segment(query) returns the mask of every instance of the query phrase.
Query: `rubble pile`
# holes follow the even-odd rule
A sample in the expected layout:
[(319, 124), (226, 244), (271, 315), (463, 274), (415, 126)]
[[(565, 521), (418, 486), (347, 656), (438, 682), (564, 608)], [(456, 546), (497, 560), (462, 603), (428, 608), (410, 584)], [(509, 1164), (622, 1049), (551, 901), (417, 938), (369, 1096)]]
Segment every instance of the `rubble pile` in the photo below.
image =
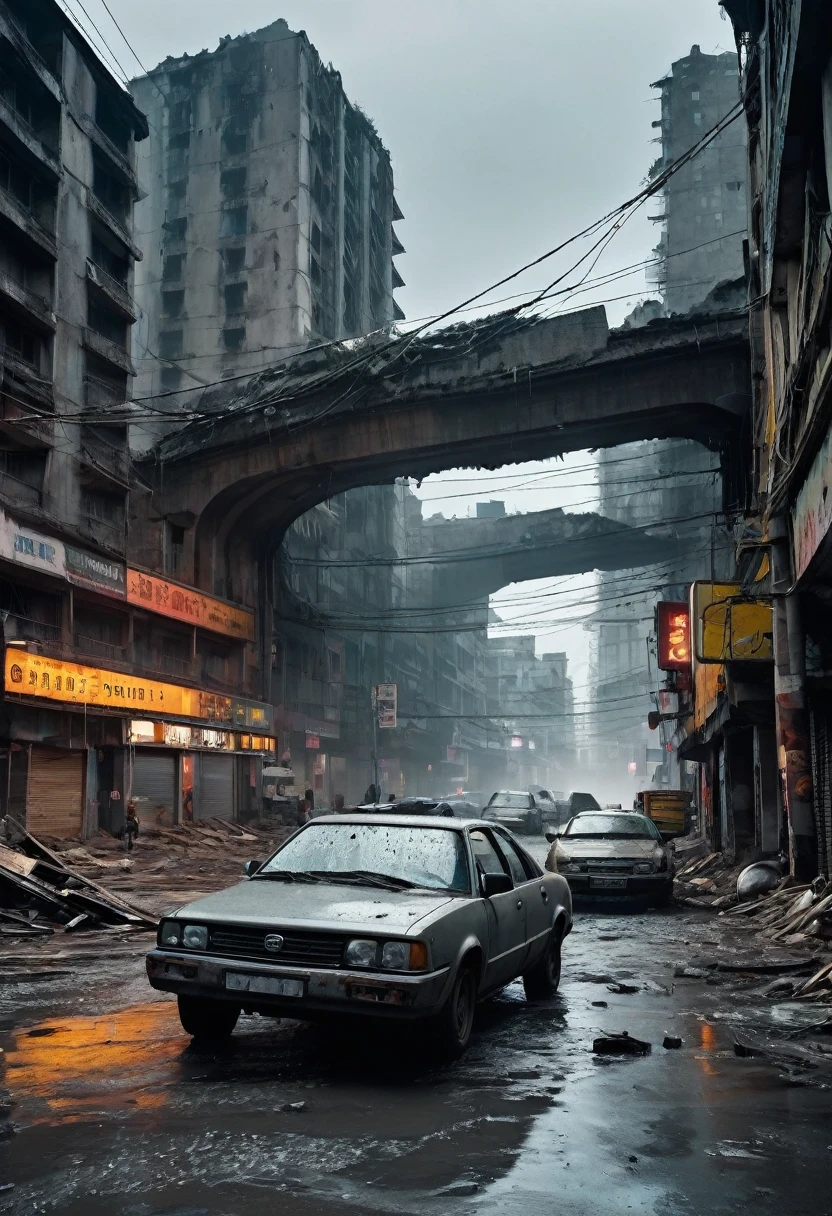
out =
[(736, 880), (743, 866), (727, 867), (721, 853), (709, 853), (681, 865), (674, 875), (674, 896), (677, 903), (701, 909), (723, 910), (737, 903)]
[(15, 824), (15, 847), (0, 844), (0, 936), (7, 938), (38, 938), (52, 935), (58, 927), (67, 932), (81, 930), (119, 927), (130, 930), (154, 930), (158, 921), (152, 913), (128, 901), (72, 868), (53, 850)]
[(814, 948), (825, 948), (828, 942), (832, 947), (832, 889), (823, 878), (816, 879), (811, 885), (798, 885), (786, 876), (775, 891), (751, 902), (741, 904), (726, 913), (771, 940), (789, 946), (809, 944)]

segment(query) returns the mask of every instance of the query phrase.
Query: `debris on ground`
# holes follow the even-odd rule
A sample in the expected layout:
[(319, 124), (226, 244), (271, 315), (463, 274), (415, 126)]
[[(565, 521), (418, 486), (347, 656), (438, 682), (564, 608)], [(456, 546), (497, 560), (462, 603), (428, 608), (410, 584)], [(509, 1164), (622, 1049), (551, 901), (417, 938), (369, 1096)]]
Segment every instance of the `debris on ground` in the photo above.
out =
[(832, 889), (823, 877), (819, 877), (810, 885), (798, 885), (787, 877), (782, 880), (779, 889), (751, 902), (743, 903), (725, 913), (735, 919), (736, 925), (746, 927), (757, 932), (763, 938), (789, 946), (809, 945), (813, 950), (828, 948), (832, 943)]
[(168, 827), (146, 826), (127, 855), (124, 842), (102, 830), (88, 840), (36, 839), (10, 819), (10, 843), (0, 845), (0, 938), (46, 940), (58, 932), (75, 934), (85, 930), (143, 932), (156, 929), (160, 915), (170, 907), (222, 888), (242, 878), (245, 860), (266, 858), (293, 828), (275, 824), (267, 831), (217, 819)]
[(600, 1036), (593, 1041), (593, 1053), (600, 1055), (648, 1055), (652, 1049), (651, 1044), (632, 1037), (626, 1032), (616, 1033)]
[(665, 1035), (663, 1041), (663, 1046), (665, 1049), (672, 1050), (680, 1049), (682, 1045), (682, 1041), (681, 1037), (668, 1035)]
[(630, 995), (638, 993), (640, 989), (639, 985), (625, 983), (620, 981), (615, 983), (607, 985), (608, 991), (617, 995)]
[(674, 878), (674, 897), (677, 903), (701, 909), (723, 910), (737, 903), (736, 882), (742, 866), (727, 866), (721, 853), (708, 853), (704, 856), (685, 861), (676, 871)]
[(44, 843), (14, 823), (15, 848), (0, 844), (0, 937), (33, 937), (48, 936), (61, 926), (65, 932), (121, 926), (145, 930), (156, 928), (157, 920), (153, 914), (101, 886), (94, 880), (75, 871)]

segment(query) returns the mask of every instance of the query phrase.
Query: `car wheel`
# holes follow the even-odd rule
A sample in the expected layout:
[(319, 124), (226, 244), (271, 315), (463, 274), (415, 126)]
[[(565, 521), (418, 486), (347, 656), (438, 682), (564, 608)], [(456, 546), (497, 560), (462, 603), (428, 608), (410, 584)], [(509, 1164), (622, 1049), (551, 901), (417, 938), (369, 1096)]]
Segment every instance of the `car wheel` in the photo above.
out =
[(472, 1032), (477, 994), (477, 983), (473, 968), (464, 964), (459, 970), (447, 1001), (437, 1019), (438, 1040), (441, 1052), (446, 1058), (454, 1059), (458, 1058), (466, 1051)]
[(218, 1041), (229, 1037), (235, 1028), (240, 1012), (240, 1007), (235, 1004), (179, 995), (178, 1000), (178, 1009), (180, 1021), (185, 1032), (197, 1040), (208, 1041)]
[(558, 925), (552, 931), (545, 953), (537, 963), (522, 976), (526, 996), (529, 1001), (545, 1000), (555, 995), (559, 986), (561, 971), (561, 950), (563, 935), (562, 926)]
[(669, 906), (672, 900), (673, 894), (673, 883), (671, 879), (664, 886), (654, 901), (656, 907), (661, 908)]

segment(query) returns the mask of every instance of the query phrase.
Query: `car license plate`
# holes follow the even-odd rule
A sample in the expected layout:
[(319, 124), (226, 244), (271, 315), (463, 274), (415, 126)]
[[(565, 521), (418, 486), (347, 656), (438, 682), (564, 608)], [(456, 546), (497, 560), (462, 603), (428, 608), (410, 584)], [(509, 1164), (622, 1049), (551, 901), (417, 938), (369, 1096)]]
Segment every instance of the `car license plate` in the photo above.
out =
[(592, 888), (615, 889), (626, 889), (627, 882), (627, 878), (607, 877), (591, 877), (590, 884)]
[(291, 978), (281, 978), (232, 972), (227, 972), (225, 976), (225, 986), (227, 990), (260, 994), (277, 995), (287, 997), (303, 997), (304, 985), (302, 980)]

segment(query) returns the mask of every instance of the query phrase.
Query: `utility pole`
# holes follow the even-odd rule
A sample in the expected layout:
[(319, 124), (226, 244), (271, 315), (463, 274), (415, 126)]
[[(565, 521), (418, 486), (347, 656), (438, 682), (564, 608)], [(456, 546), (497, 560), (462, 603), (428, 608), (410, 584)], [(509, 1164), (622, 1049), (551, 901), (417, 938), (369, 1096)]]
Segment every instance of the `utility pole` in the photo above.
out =
[(373, 784), (375, 791), (375, 801), (379, 802), (379, 790), (378, 786), (379, 778), (378, 753), (378, 686), (374, 686), (371, 693), (372, 717), (372, 758)]

